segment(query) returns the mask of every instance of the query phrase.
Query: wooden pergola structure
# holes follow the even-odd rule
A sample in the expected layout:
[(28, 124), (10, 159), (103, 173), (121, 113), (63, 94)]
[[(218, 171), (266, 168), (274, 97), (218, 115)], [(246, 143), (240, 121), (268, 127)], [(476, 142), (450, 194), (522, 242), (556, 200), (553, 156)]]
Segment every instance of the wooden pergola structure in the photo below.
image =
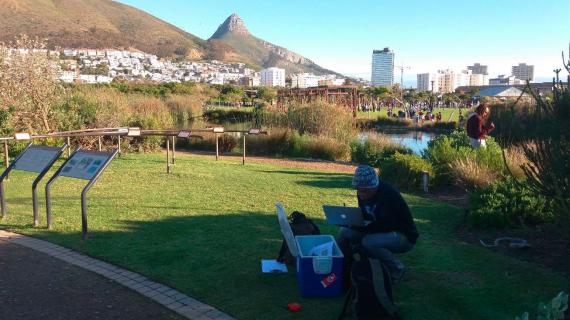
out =
[(355, 117), (359, 101), (358, 87), (354, 86), (328, 86), (326, 87), (296, 88), (282, 89), (278, 91), (277, 100), (277, 108), (282, 111), (288, 103), (301, 103), (301, 104), (314, 102), (319, 100), (328, 102), (329, 103), (350, 108)]

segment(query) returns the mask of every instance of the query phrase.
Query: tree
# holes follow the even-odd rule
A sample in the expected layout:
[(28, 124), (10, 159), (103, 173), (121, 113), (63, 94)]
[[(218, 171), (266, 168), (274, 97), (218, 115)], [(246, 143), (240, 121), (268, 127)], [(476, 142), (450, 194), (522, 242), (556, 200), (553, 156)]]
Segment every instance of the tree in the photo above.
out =
[(37, 39), (31, 39), (23, 35), (8, 45), (0, 44), (0, 109), (4, 110), (10, 110), (12, 114), (13, 125), (16, 130), (26, 130), (30, 132), (48, 132), (54, 127), (52, 123), (53, 117), (51, 110), (52, 104), (62, 96), (63, 88), (58, 79), (58, 73), (57, 58), (51, 58), (44, 42)]

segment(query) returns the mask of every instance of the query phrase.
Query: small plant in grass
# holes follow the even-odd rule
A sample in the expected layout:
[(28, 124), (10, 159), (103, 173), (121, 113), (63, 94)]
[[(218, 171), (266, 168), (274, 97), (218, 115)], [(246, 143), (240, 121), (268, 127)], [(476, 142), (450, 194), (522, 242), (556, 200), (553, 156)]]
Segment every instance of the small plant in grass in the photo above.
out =
[(470, 221), (475, 225), (485, 227), (500, 227), (534, 225), (551, 220), (553, 216), (551, 201), (541, 195), (534, 192), (526, 182), (517, 182), (513, 177), (507, 177), (506, 179), (497, 181), (485, 188), (479, 188), (472, 192), (469, 197), (470, 217)]
[(434, 176), (434, 171), (431, 164), (426, 160), (415, 154), (404, 154), (398, 152), (381, 162), (380, 171), (380, 177), (391, 183), (401, 189), (412, 190), (418, 191), (422, 189), (422, 172), (427, 171), (430, 182)]
[[(565, 313), (568, 309), (568, 294), (564, 292), (561, 292), (547, 304), (539, 303), (536, 320), (565, 320)], [(529, 320), (529, 313), (525, 312), (521, 317), (515, 317), (515, 320)]]

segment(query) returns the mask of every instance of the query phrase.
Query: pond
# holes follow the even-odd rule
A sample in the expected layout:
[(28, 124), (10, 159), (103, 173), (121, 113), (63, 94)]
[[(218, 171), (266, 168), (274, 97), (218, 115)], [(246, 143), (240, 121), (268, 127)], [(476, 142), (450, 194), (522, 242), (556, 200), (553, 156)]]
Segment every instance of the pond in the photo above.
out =
[[(381, 134), (387, 137), (393, 141), (408, 148), (412, 150), (412, 152), (418, 155), (421, 155), (423, 151), (427, 149), (429, 141), (433, 140), (439, 134), (433, 132), (411, 131), (402, 131), (400, 132), (382, 132)], [(360, 140), (363, 141), (367, 139), (368, 133), (360, 133)]]

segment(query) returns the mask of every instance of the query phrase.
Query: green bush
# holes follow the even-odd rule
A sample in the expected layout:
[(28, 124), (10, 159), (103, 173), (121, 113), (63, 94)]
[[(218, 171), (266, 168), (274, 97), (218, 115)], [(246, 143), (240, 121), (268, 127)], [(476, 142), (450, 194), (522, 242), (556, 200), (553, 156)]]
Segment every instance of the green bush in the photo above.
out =
[(434, 175), (434, 171), (431, 164), (426, 160), (415, 154), (404, 154), (398, 152), (381, 162), (380, 169), (380, 177), (401, 189), (418, 191), (422, 189), (422, 172), (428, 172), (429, 181), (432, 181)]
[(412, 152), (405, 147), (389, 139), (387, 136), (371, 134), (362, 142), (358, 140), (351, 143), (351, 158), (352, 162), (364, 164), (368, 164), (375, 167), (381, 167), (381, 162), (387, 159), (396, 153), (408, 154)]
[(522, 225), (535, 225), (549, 220), (553, 217), (553, 213), (551, 209), (551, 203), (544, 197), (533, 192), (525, 181), (519, 182), (512, 177), (508, 177), (491, 184), (489, 187), (477, 189), (469, 195), (470, 220), (474, 225), (486, 227), (504, 227)]
[(453, 163), (458, 160), (475, 159), (477, 164), (495, 172), (502, 174), (505, 170), (500, 146), (495, 141), (492, 137), (488, 137), (486, 141), (487, 147), (485, 148), (474, 149), (470, 146), (470, 142), (466, 133), (456, 131), (449, 134), (441, 135), (429, 142), (428, 147), (423, 156), (432, 164), (436, 175), (435, 178), (435, 184), (439, 186), (451, 184), (460, 177), (453, 176)]

